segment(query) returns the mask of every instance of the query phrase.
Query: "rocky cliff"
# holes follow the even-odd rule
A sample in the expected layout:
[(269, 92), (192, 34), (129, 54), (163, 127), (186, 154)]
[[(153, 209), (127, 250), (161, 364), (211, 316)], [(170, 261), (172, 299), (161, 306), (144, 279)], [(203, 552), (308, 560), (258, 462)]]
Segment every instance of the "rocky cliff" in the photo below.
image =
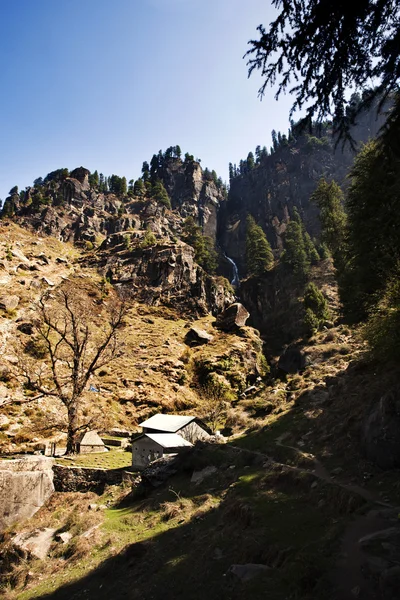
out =
[[(216, 244), (218, 210), (225, 201), (226, 193), (224, 186), (197, 162), (191, 159), (183, 161), (179, 158), (167, 158), (152, 179), (140, 180), (141, 188), (135, 194), (133, 185), (127, 190), (117, 193), (105, 190), (86, 168), (80, 167), (70, 172), (63, 169), (50, 174), (43, 180), (36, 180), (35, 185), (21, 192), (14, 188), (5, 202), (2, 217), (13, 217), (20, 225), (34, 229), (37, 233), (54, 236), (60, 240), (74, 242), (88, 251), (88, 262), (93, 268), (97, 266), (104, 275), (115, 283), (129, 287), (129, 293), (151, 304), (176, 303), (202, 314), (211, 310), (215, 315), (234, 299), (228, 285), (219, 278), (215, 279), (197, 264), (194, 249), (181, 240), (186, 217), (192, 217), (209, 239), (212, 246)], [(162, 182), (169, 198), (167, 203), (158, 201), (153, 195), (154, 182)]]
[[(246, 274), (245, 254), (246, 216), (250, 213), (264, 230), (273, 249), (279, 254), (282, 249), (284, 233), (295, 206), (299, 212), (311, 237), (318, 235), (320, 227), (317, 207), (310, 202), (310, 197), (322, 176), (329, 180), (335, 179), (344, 189), (347, 184), (346, 179), (354, 159), (355, 153), (349, 146), (336, 146), (331, 125), (327, 123), (322, 129), (313, 128), (312, 132), (291, 137), (290, 141), (285, 137), (270, 155), (262, 156), (258, 163), (231, 178), (228, 199), (222, 206), (219, 232), (220, 242), (227, 255), (234, 259), (242, 277)], [(384, 123), (384, 115), (376, 116), (376, 112), (372, 109), (361, 115), (351, 131), (357, 148), (375, 136)]]

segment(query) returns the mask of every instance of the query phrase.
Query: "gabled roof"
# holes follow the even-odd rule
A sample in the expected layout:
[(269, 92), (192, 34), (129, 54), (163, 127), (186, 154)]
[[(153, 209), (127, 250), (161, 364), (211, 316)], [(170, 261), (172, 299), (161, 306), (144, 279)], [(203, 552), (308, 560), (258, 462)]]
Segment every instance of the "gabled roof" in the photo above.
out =
[(81, 435), (79, 441), (80, 445), (105, 446), (102, 440), (96, 431), (89, 431)]
[(153, 416), (147, 420), (139, 424), (142, 427), (156, 430), (162, 432), (174, 433), (178, 431), (191, 422), (197, 419), (195, 416), (173, 415), (158, 414)]
[(172, 433), (165, 433), (155, 434), (147, 433), (140, 436), (137, 440), (144, 438), (148, 438), (155, 442), (161, 446), (166, 449), (170, 448), (187, 447), (191, 447), (194, 445), (189, 442), (179, 435)]

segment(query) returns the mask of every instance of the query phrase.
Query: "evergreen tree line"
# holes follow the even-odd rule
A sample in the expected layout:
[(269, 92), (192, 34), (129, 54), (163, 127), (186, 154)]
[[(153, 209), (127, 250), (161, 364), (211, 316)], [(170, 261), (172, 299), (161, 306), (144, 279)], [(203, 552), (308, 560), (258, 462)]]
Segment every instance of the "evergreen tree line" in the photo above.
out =
[(247, 276), (261, 277), (274, 268), (285, 269), (293, 277), (293, 285), (304, 292), (304, 329), (306, 334), (310, 335), (320, 328), (329, 318), (328, 302), (321, 292), (309, 279), (312, 265), (316, 264), (321, 260), (329, 257), (329, 252), (325, 243), (318, 243), (311, 238), (307, 231), (296, 207), (294, 206), (291, 219), (287, 226), (284, 237), (284, 250), (275, 265), (274, 255), (265, 233), (261, 227), (257, 225), (252, 215), (248, 215), (246, 221), (246, 258)]
[(383, 141), (372, 141), (365, 145), (356, 158), (351, 173), (351, 182), (345, 200), (340, 189), (334, 182), (330, 184), (322, 180), (313, 196), (320, 208), (323, 237), (333, 256), (337, 273), (340, 295), (346, 317), (353, 322), (365, 322), (364, 332), (373, 350), (384, 360), (395, 358), (400, 355), (400, 246), (400, 214), (399, 210), (400, 178), (400, 157)]
[[(246, 160), (240, 160), (239, 165), (229, 163), (229, 178), (230, 182), (234, 179), (245, 175), (251, 172), (264, 162), (266, 158), (275, 154), (279, 149), (284, 147), (293, 146), (299, 139), (302, 136), (310, 148), (328, 144), (329, 140), (326, 134), (331, 130), (332, 124), (329, 120), (321, 123), (313, 123), (309, 128), (307, 133), (299, 129), (300, 125), (291, 120), (289, 129), (287, 135), (273, 129), (271, 133), (272, 143), (268, 151), (266, 146), (261, 147), (259, 144), (256, 148), (254, 153), (249, 151)], [(358, 94), (352, 96), (353, 101), (350, 101), (349, 110), (357, 104)]]

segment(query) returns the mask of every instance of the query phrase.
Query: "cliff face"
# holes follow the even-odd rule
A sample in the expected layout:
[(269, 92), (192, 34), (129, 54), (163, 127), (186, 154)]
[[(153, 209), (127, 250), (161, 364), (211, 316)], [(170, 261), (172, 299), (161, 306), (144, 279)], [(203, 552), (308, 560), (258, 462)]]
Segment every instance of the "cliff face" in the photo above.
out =
[[(246, 216), (250, 213), (264, 230), (273, 249), (281, 251), (283, 243), (283, 236), (294, 207), (298, 210), (311, 237), (319, 234), (318, 209), (309, 200), (322, 176), (329, 180), (335, 179), (344, 189), (347, 184), (346, 178), (353, 162), (355, 154), (349, 147), (335, 146), (331, 128), (326, 128), (320, 138), (305, 134), (289, 143), (281, 144), (274, 153), (261, 159), (260, 163), (231, 179), (228, 200), (222, 207), (219, 233), (221, 244), (227, 255), (234, 259), (242, 277), (246, 272), (245, 258)], [(375, 137), (384, 122), (384, 115), (376, 117), (376, 113), (372, 110), (360, 116), (351, 133), (358, 147), (369, 139)]]
[[(12, 193), (3, 206), (3, 216), (13, 216), (19, 224), (33, 229), (39, 233), (53, 236), (62, 241), (72, 241), (88, 250), (88, 262), (92, 266), (98, 266), (102, 273), (116, 283), (130, 287), (129, 293), (153, 305), (177, 303), (182, 307), (202, 314), (209, 311), (215, 314), (226, 307), (233, 298), (225, 283), (206, 274), (195, 261), (195, 253), (192, 247), (181, 241), (185, 219), (190, 216), (203, 228), (203, 234), (211, 238), (215, 245), (217, 234), (217, 217), (220, 205), (225, 201), (224, 188), (206, 173), (197, 161), (173, 159), (165, 160), (162, 168), (156, 175), (163, 183), (171, 201), (171, 209), (154, 199), (150, 187), (139, 195), (134, 195), (132, 190), (124, 195), (100, 191), (100, 185), (90, 183), (90, 172), (81, 166), (68, 174), (63, 174), (26, 190), (22, 194)], [(143, 241), (148, 231), (154, 235), (151, 242)]]
[(166, 241), (146, 248), (142, 247), (143, 237), (137, 232), (115, 234), (108, 237), (97, 251), (89, 254), (82, 261), (85, 265), (97, 268), (109, 281), (118, 287), (123, 288), (131, 295), (150, 306), (164, 305), (172, 307), (179, 306), (181, 310), (199, 316), (211, 311), (215, 316), (235, 300), (233, 294), (224, 278), (212, 277), (196, 264), (193, 247), (181, 242)]

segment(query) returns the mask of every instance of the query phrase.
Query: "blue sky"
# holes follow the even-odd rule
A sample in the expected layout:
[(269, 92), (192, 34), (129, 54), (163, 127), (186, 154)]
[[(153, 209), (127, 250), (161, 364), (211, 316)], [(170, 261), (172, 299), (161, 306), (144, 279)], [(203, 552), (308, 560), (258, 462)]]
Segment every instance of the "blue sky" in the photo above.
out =
[(236, 163), (258, 144), (270, 146), (272, 129), (287, 130), (291, 98), (284, 95), (277, 104), (272, 89), (261, 102), (257, 97), (258, 77), (247, 78), (247, 67), (242, 57), (246, 50), (248, 39), (256, 36), (256, 25), (270, 23), (274, 13), (267, 0), (67, 0), (0, 0), (0, 83), (1, 87), (0, 198), (4, 199), (13, 185), (23, 188), (36, 178), (62, 166), (71, 169), (81, 165), (108, 175), (113, 173), (135, 179), (140, 175), (141, 165), (160, 149), (176, 145), (202, 159), (202, 163), (227, 180), (228, 162)]

